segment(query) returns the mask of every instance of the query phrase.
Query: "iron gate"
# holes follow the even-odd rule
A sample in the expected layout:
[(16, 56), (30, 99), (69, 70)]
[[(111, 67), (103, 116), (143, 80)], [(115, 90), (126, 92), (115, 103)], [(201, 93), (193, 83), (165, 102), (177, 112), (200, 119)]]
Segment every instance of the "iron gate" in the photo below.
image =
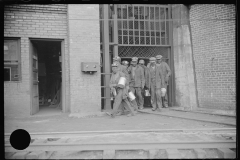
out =
[[(102, 97), (102, 109), (111, 109), (109, 81), (110, 79), (111, 65), (113, 56), (119, 56), (123, 58), (129, 58), (136, 57), (146, 59), (161, 54), (166, 62), (169, 64), (171, 70), (173, 71), (172, 41), (172, 21), (168, 21), (171, 19), (171, 5), (153, 5), (131, 4), (123, 4), (109, 5), (100, 5), (100, 35), (102, 55)], [(170, 79), (170, 85), (168, 90), (169, 96), (169, 105), (171, 106), (174, 100), (173, 91), (173, 75)]]

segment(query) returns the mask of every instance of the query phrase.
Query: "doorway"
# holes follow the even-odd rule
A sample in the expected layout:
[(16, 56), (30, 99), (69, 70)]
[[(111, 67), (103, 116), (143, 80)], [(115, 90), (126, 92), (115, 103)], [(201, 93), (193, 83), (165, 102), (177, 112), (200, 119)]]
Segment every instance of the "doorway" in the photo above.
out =
[(61, 114), (64, 106), (62, 104), (62, 89), (63, 91), (62, 84), (62, 41), (36, 40), (30, 40), (31, 44), (30, 49), (31, 47), (31, 52), (32, 74), (32, 98), (31, 115), (42, 115), (57, 114)]

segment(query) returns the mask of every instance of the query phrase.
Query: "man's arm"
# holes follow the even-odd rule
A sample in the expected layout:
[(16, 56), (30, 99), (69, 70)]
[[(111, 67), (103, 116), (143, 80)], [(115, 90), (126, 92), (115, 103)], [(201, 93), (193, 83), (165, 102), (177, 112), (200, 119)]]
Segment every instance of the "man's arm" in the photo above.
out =
[(166, 88), (164, 80), (164, 76), (163, 71), (161, 67), (156, 67), (156, 68), (161, 80), (161, 88)]
[(113, 75), (111, 75), (110, 82), (109, 81), (109, 86), (111, 89), (115, 86), (116, 86), (113, 82)]

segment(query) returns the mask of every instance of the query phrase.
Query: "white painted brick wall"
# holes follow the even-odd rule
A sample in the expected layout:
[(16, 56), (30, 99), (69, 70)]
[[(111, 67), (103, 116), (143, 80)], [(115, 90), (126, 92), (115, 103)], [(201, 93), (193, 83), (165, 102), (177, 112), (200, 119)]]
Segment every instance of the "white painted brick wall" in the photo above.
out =
[(86, 74), (81, 71), (81, 62), (98, 62), (100, 65), (100, 41), (99, 12), (99, 5), (90, 5), (72, 4), (68, 6), (68, 15), (69, 37), (69, 49), (70, 57), (69, 55), (70, 67), (70, 98), (71, 112), (97, 112), (101, 110), (101, 99), (100, 76), (100, 69), (93, 75)]

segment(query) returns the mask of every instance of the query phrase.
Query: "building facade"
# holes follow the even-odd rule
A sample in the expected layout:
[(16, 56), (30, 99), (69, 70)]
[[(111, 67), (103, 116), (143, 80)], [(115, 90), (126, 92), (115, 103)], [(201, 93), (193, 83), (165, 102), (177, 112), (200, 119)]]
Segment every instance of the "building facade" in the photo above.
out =
[[(60, 107), (64, 113), (91, 113), (100, 112), (104, 109), (110, 109), (109, 88), (103, 87), (108, 85), (111, 61), (113, 56), (117, 55), (126, 60), (134, 56), (147, 60), (151, 56), (161, 54), (169, 65), (173, 73), (170, 79), (170, 84), (168, 89), (170, 106), (180, 106), (190, 109), (203, 108), (226, 109), (234, 110), (236, 106), (235, 101), (236, 80), (235, 75), (235, 58), (236, 54), (235, 47), (235, 5), (194, 5), (189, 6), (181, 5), (125, 5), (69, 4), (31, 5), (15, 4), (4, 6), (4, 116), (26, 116), (35, 115), (41, 108), (41, 103)], [(89, 64), (97, 64), (92, 72), (83, 72), (82, 63)]]

